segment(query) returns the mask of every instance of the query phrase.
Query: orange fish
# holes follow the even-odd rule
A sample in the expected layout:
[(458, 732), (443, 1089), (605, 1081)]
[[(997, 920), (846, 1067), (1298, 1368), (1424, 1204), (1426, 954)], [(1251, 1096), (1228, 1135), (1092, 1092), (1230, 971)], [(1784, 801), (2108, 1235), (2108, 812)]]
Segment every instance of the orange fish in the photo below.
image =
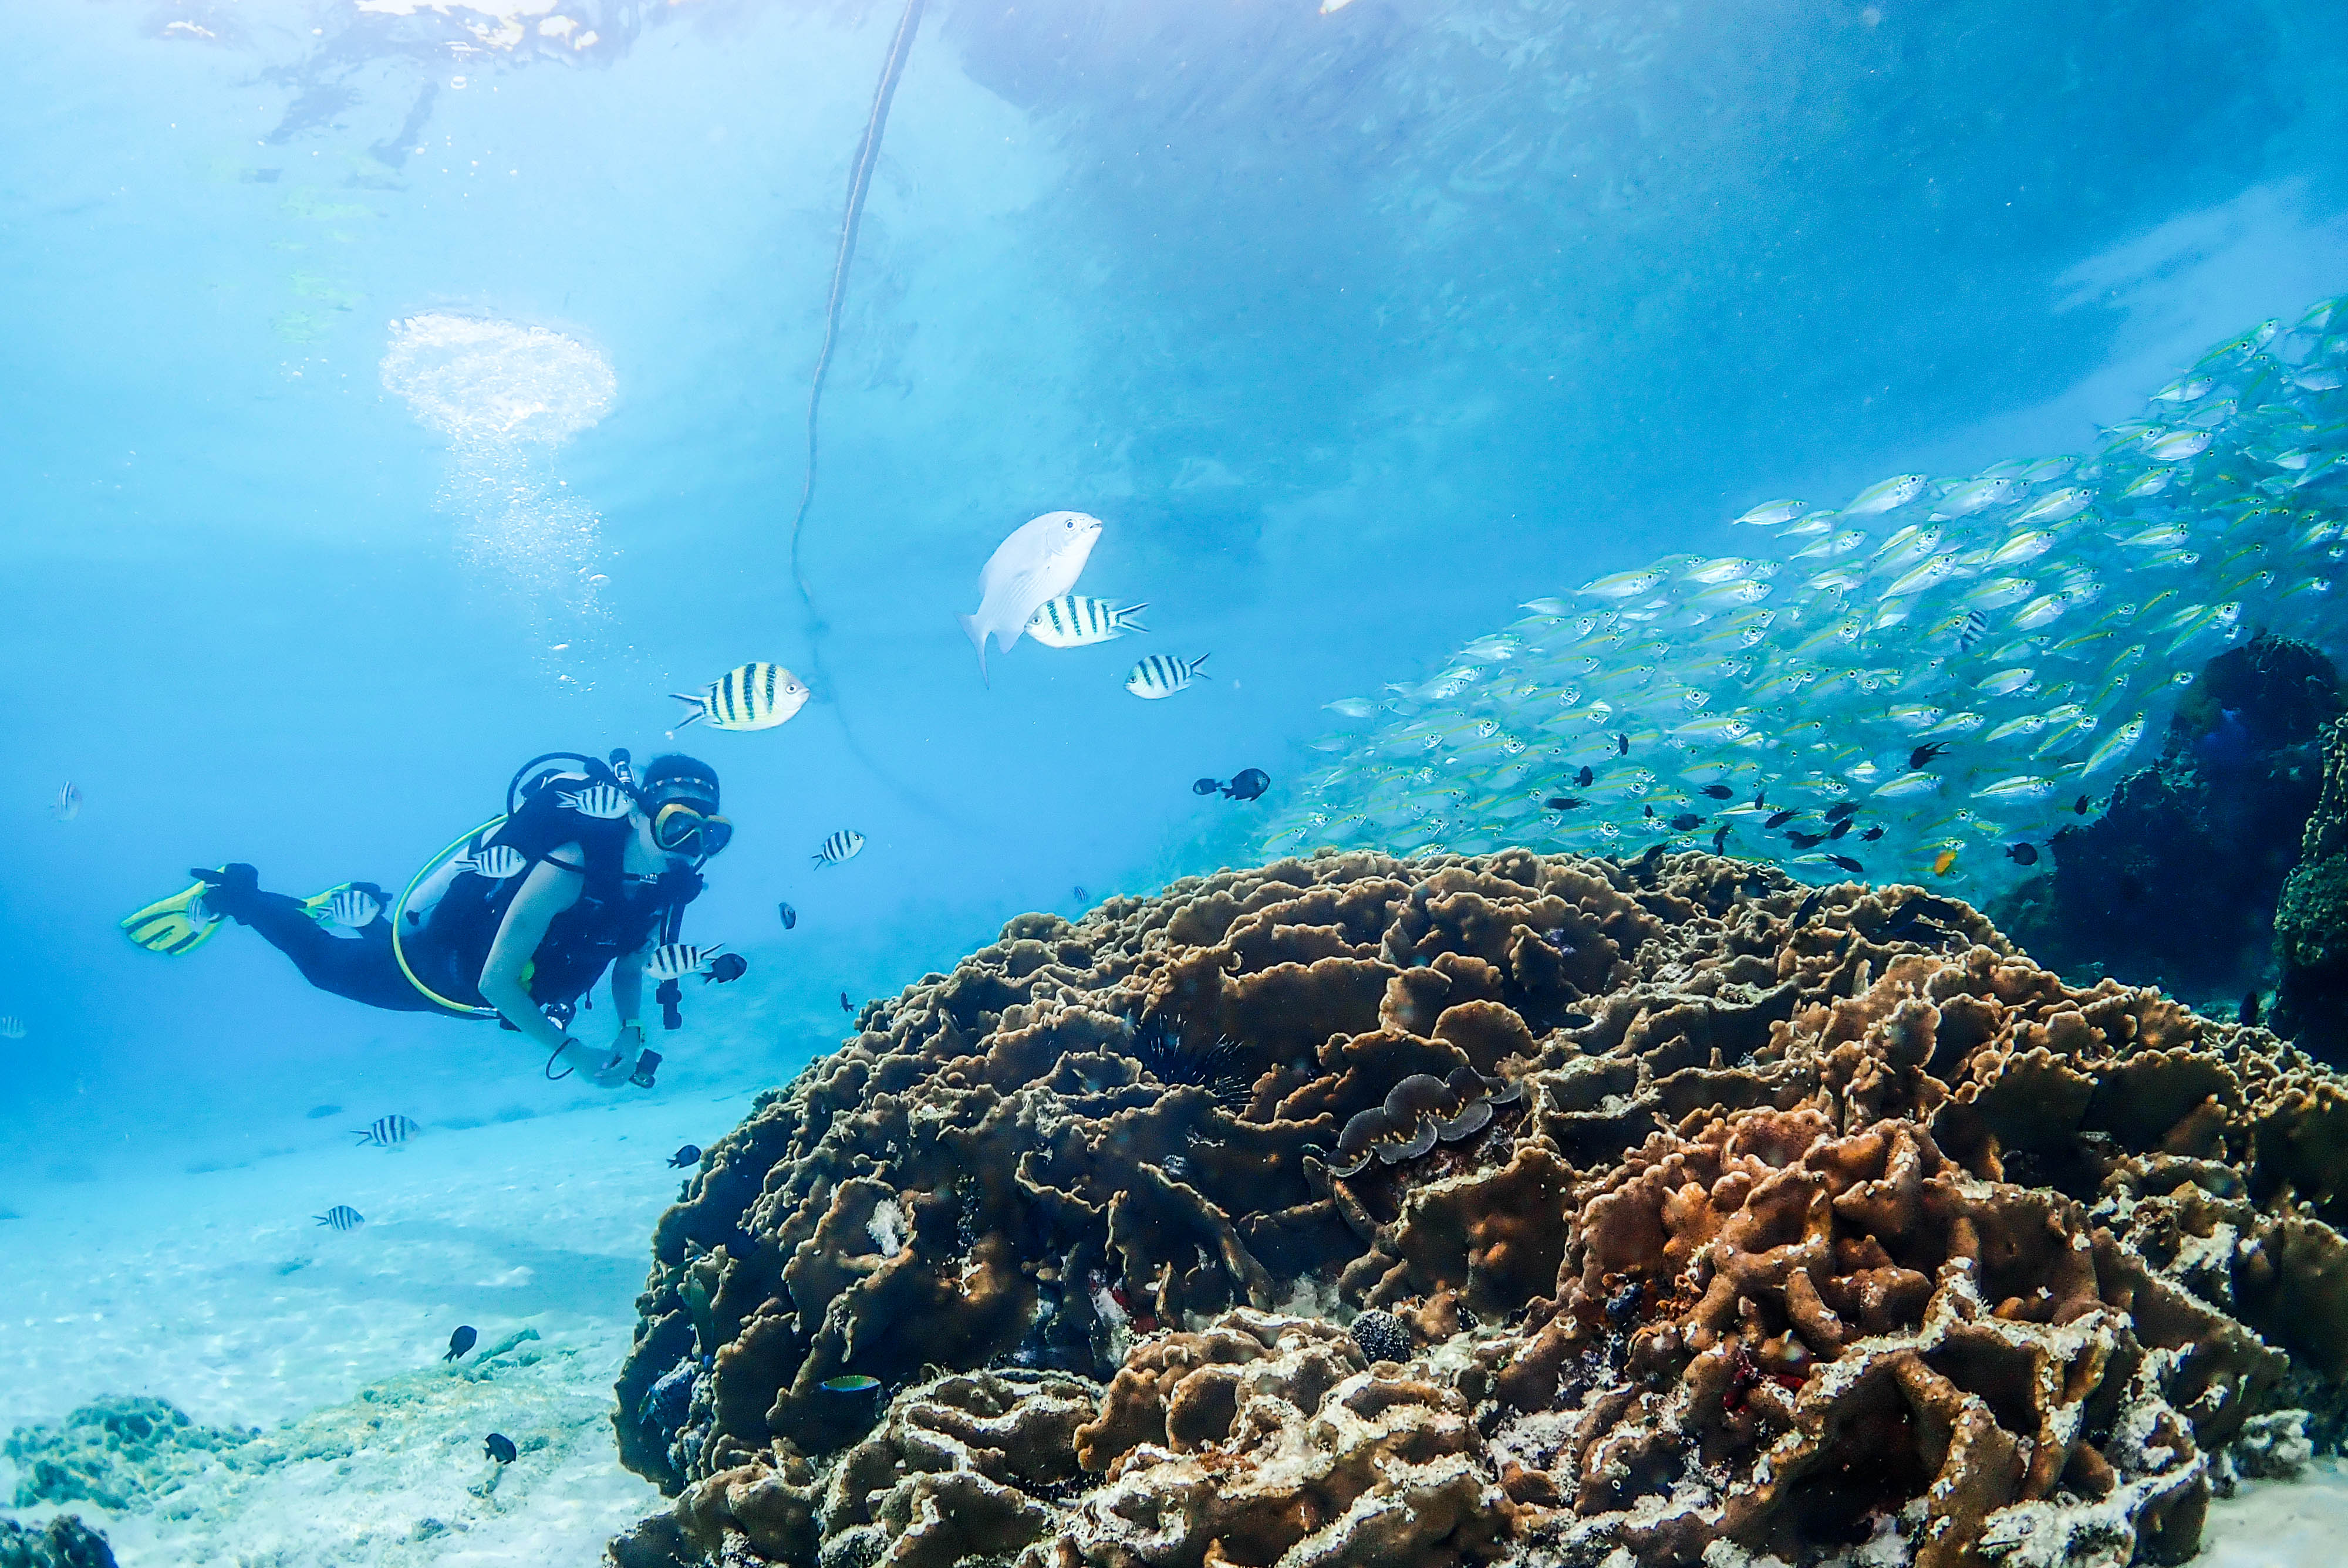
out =
[(1942, 850), (1933, 860), (1931, 869), (1935, 875), (1945, 876), (1949, 874), (1958, 858), (1959, 851), (1954, 846)]

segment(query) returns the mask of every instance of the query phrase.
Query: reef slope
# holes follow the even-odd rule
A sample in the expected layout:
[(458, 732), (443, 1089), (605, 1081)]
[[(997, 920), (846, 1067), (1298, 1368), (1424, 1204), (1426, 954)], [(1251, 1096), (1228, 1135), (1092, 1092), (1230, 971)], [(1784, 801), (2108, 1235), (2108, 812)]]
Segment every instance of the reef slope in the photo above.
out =
[(620, 1568), (722, 1563), (1103, 1564), (1698, 1563), (1737, 1550), (1795, 1563), (2178, 1563), (2196, 1550), (2207, 1501), (2246, 1472), (2288, 1473), (2341, 1430), (2348, 1359), (2348, 1083), (2261, 1030), (2208, 1021), (2150, 989), (2065, 986), (1968, 907), (1909, 887), (1807, 889), (1772, 870), (1692, 853), (1620, 862), (1517, 853), (1407, 860), (1357, 851), (1183, 880), (1158, 897), (1113, 899), (1078, 922), (1026, 915), (963, 962), (864, 1010), (857, 1032), (721, 1139), (658, 1229), (634, 1348), (617, 1390), (622, 1457), (677, 1501), (612, 1545)]

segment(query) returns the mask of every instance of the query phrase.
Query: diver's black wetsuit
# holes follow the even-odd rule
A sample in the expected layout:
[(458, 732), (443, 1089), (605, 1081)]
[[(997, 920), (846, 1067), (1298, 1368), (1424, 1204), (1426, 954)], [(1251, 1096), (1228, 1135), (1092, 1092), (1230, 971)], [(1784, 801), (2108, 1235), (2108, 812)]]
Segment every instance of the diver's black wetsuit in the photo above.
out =
[[(259, 890), (251, 866), (236, 866), (205, 876), (215, 885), (205, 897), (214, 911), (248, 926), (290, 957), (305, 979), (319, 989), (379, 1009), (472, 1018), (490, 1012), (478, 983), (506, 913), (527, 874), (494, 879), (468, 871), (455, 876), (424, 916), (411, 911), (396, 948), (390, 917), (381, 913), (354, 940), (331, 935), (293, 897)], [(630, 875), (623, 866), (629, 823), (586, 818), (561, 807), (554, 791), (542, 791), (472, 847), (511, 846), (530, 866), (544, 859), (582, 875), (573, 905), (555, 915), (521, 977), (533, 1001), (574, 1006), (618, 956), (640, 949), (703, 885), (696, 872), (673, 870), (656, 876)], [(580, 845), (585, 862), (574, 866), (553, 852), (567, 842)]]
[(390, 922), (380, 914), (353, 940), (334, 936), (308, 914), (301, 902), (290, 896), (257, 891), (231, 895), (221, 912), (240, 920), (287, 955), (313, 987), (369, 1006), (387, 1009), (450, 1014), (425, 997), (404, 975), (393, 949)]

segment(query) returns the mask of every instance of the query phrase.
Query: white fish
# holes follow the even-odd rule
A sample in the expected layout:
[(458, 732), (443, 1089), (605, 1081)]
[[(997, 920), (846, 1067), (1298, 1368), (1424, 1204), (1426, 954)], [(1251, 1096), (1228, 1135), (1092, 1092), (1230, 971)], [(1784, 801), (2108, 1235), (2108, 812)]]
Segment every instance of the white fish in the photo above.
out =
[(2049, 549), (2055, 541), (2054, 534), (2044, 529), (2025, 529), (2012, 536), (1989, 556), (1983, 564), (1992, 567), (2017, 564), (2035, 558)]
[(2018, 630), (2033, 630), (2058, 619), (2067, 607), (2066, 597), (2059, 592), (2044, 595), (2025, 605), (2013, 616), (2012, 625)]
[(2188, 429), (2157, 433), (2146, 438), (2145, 448), (2151, 456), (2165, 463), (2193, 457), (2206, 450), (2211, 445), (2211, 436), (2205, 431)]
[(1902, 774), (1873, 791), (1875, 797), (1888, 799), (1900, 799), (1933, 793), (1941, 787), (1941, 778), (1929, 772), (1917, 771)]
[(77, 816), (82, 804), (82, 794), (76, 784), (68, 781), (63, 786), (51, 808), (51, 815), (59, 822), (70, 822)]
[(2121, 498), (2135, 499), (2156, 495), (2167, 487), (2174, 475), (2174, 468), (2163, 467), (2148, 470), (2120, 490)]
[(1756, 506), (1735, 519), (1733, 525), (1750, 525), (1771, 526), (1790, 521), (1809, 509), (1807, 502), (1792, 499), (1781, 499)]
[(507, 845), (494, 845), (482, 849), (473, 855), (452, 862), (453, 867), (461, 872), (469, 872), (491, 880), (505, 880), (520, 872), (529, 862), (520, 850)]
[(2034, 803), (2050, 797), (2057, 787), (2053, 781), (2035, 775), (2014, 775), (1979, 788), (1973, 792), (1975, 798), (2001, 802)]
[(1133, 619), (1148, 607), (1146, 601), (1123, 606), (1113, 600), (1070, 594), (1053, 599), (1041, 605), (1026, 625), (1026, 633), (1041, 644), (1057, 649), (1087, 646), (1116, 639), (1129, 631), (1145, 633), (1149, 630)]
[(26, 1038), (28, 1030), (21, 1020), (13, 1015), (0, 1015), (0, 1039), (19, 1040)]
[(2177, 380), (2152, 395), (2154, 401), (2183, 403), (2196, 401), (2208, 394), (2214, 384), (2213, 377), (2188, 375)]
[(2340, 389), (2343, 384), (2343, 378), (2339, 371), (2327, 367), (2317, 367), (2303, 372), (2292, 378), (2294, 384), (2302, 389), (2310, 391), (2332, 391)]
[(2011, 478), (1982, 478), (1959, 485), (1943, 496), (1936, 507), (1936, 515), (1951, 518), (1962, 518), (2010, 500), (2023, 487)]
[(680, 721), (678, 728), (704, 719), (714, 728), (731, 731), (757, 731), (777, 727), (793, 717), (808, 702), (809, 692), (788, 669), (771, 662), (751, 661), (730, 671), (698, 694), (672, 693), (678, 700), (694, 705), (695, 711)]
[(1131, 670), (1125, 682), (1126, 689), (1137, 696), (1150, 700), (1162, 699), (1186, 689), (1198, 679), (1207, 679), (1198, 668), (1211, 655), (1204, 654), (1190, 661), (1167, 655), (1151, 654), (1139, 661)]
[(1572, 608), (1567, 600), (1554, 597), (1545, 597), (1520, 604), (1519, 608), (1543, 615), (1565, 616), (1572, 613)]
[(856, 830), (843, 829), (828, 835), (813, 855), (813, 862), (818, 867), (839, 865), (859, 854), (865, 844), (864, 836)]
[(724, 947), (723, 943), (695, 946), (679, 942), (664, 944), (655, 948), (649, 956), (644, 972), (657, 980), (665, 981), (682, 979), (685, 975), (698, 972), (706, 968)]
[(2051, 493), (2024, 511), (2016, 520), (2018, 525), (2026, 526), (2035, 523), (2053, 523), (2065, 520), (2086, 509), (2093, 502), (2093, 492), (2078, 487), (2067, 487)]
[(558, 797), (559, 804), (564, 807), (600, 820), (615, 820), (628, 814), (634, 803), (626, 792), (609, 783), (602, 783), (577, 791), (562, 793)]
[(1929, 481), (1924, 475), (1900, 475), (1880, 481), (1864, 490), (1842, 509), (1845, 516), (1865, 516), (1892, 510), (1908, 504), (1922, 492)]
[(1375, 712), (1375, 704), (1367, 698), (1350, 697), (1337, 700), (1323, 705), (1325, 710), (1336, 712), (1344, 717), (1356, 719), (1369, 717)]
[(374, 922), (382, 911), (381, 901), (364, 890), (356, 887), (345, 887), (335, 893), (328, 907), (330, 916), (335, 924), (355, 930), (362, 929)]
[(1635, 569), (1612, 574), (1594, 580), (1580, 589), (1581, 593), (1611, 599), (1630, 599), (1644, 594), (1663, 582), (1665, 573), (1653, 569)]
[(392, 1114), (378, 1118), (366, 1128), (351, 1130), (363, 1144), (370, 1143), (381, 1147), (395, 1147), (423, 1131), (420, 1124), (404, 1114)]
[(982, 601), (975, 614), (956, 617), (977, 651), (983, 680), (986, 679), (986, 639), (992, 634), (1001, 651), (1009, 651), (1043, 604), (1072, 590), (1102, 530), (1101, 520), (1079, 512), (1061, 511), (1040, 515), (1012, 532), (994, 550), (979, 575)]
[(1987, 695), (1999, 696), (2012, 693), (2028, 685), (2034, 677), (2034, 671), (2026, 666), (2000, 670), (1978, 682), (1978, 689)]

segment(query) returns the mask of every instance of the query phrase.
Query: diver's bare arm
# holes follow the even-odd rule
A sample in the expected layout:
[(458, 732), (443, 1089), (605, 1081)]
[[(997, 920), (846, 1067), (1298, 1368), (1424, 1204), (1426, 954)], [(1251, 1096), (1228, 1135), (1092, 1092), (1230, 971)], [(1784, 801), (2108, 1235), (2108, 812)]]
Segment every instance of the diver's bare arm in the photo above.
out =
[[(542, 861), (534, 866), (507, 910), (483, 967), (479, 987), (483, 997), (525, 1036), (551, 1052), (561, 1046), (566, 1034), (549, 1021), (530, 997), (521, 976), (545, 936), (552, 919), (575, 902), (584, 883), (582, 875)], [(554, 851), (556, 857), (576, 864), (583, 863), (578, 845), (568, 845)]]
[(612, 968), (611, 994), (616, 1018), (623, 1024), (635, 1020), (638, 1027), (633, 1031), (623, 1029), (614, 1040), (614, 1050), (627, 1054), (641, 1050), (646, 1041), (640, 1017), (643, 996), (644, 968), (649, 955), (649, 945), (618, 958)]

